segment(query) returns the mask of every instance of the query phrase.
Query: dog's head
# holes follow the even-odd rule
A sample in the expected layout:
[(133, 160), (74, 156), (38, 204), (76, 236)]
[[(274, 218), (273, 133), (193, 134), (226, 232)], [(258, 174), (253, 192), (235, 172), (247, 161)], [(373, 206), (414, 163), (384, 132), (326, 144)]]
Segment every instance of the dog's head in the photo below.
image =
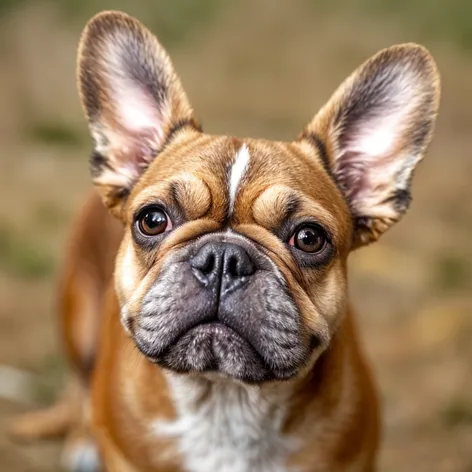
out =
[(434, 61), (424, 48), (411, 44), (395, 46), (378, 53), (352, 73), (294, 142), (277, 142), (203, 134), (169, 58), (155, 37), (135, 19), (116, 12), (105, 12), (92, 19), (84, 31), (79, 51), (78, 75), (80, 92), (95, 146), (91, 161), (93, 179), (111, 212), (123, 221), (126, 229), (116, 263), (115, 283), (123, 324), (142, 353), (152, 361), (178, 372), (206, 373), (214, 372), (247, 382), (288, 379), (298, 375), (325, 349), (346, 308), (346, 261), (350, 251), (375, 240), (401, 217), (409, 205), (412, 176), (430, 141), (439, 102), (439, 78)]

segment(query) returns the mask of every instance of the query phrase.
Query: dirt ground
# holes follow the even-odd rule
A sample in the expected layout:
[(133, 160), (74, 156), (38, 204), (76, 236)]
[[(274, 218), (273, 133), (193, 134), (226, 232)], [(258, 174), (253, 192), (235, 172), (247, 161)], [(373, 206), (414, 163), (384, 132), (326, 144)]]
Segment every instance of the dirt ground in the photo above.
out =
[[(472, 59), (451, 42), (428, 40), (426, 44), (437, 59), (443, 78), (443, 98), (436, 134), (429, 153), (416, 176), (411, 210), (401, 223), (376, 244), (351, 256), (351, 287), (364, 343), (374, 370), (383, 401), (384, 434), (379, 467), (380, 472), (472, 472), (472, 189), (472, 150)], [(2, 150), (0, 173), (0, 470), (8, 472), (43, 472), (56, 470), (60, 444), (19, 445), (8, 441), (4, 429), (13, 415), (52, 400), (62, 381), (64, 370), (55, 333), (54, 284), (69, 223), (89, 186), (87, 159), (90, 148), (75, 89), (75, 50), (82, 23), (65, 21), (52, 3), (32, 2), (3, 14), (0, 21), (0, 139)], [(208, 132), (284, 139), (294, 137), (339, 84), (359, 63), (382, 47), (399, 42), (422, 40), (413, 27), (393, 19), (371, 17), (345, 9), (316, 9), (307, 1), (244, 0), (224, 4), (211, 19), (190, 30), (185, 39), (168, 47), (190, 97)], [(21, 391), (10, 393), (6, 366), (37, 376)]]

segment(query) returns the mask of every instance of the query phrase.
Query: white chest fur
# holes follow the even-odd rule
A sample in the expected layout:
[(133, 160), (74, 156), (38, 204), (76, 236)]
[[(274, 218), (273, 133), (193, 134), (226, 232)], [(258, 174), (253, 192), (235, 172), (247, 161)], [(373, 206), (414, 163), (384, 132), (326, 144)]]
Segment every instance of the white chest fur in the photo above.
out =
[(175, 438), (178, 442), (187, 472), (288, 472), (285, 463), (286, 457), (294, 448), (293, 442), (288, 438), (283, 436), (281, 431), (285, 415), (284, 403), (281, 392), (265, 392), (257, 387), (249, 387), (226, 381), (214, 381), (199, 380), (169, 375), (169, 383), (178, 416), (173, 422), (156, 421), (152, 427), (157, 434)]

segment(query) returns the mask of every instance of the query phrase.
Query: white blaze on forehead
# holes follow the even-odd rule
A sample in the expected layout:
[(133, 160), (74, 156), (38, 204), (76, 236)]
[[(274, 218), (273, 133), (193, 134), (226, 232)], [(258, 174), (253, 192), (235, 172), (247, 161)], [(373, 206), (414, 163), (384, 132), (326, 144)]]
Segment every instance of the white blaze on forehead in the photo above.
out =
[(232, 213), (236, 199), (240, 184), (246, 173), (249, 167), (250, 156), (249, 151), (246, 145), (247, 144), (243, 144), (237, 153), (235, 157), (232, 165), (230, 170), (229, 183), (229, 191), (230, 209), (230, 213)]

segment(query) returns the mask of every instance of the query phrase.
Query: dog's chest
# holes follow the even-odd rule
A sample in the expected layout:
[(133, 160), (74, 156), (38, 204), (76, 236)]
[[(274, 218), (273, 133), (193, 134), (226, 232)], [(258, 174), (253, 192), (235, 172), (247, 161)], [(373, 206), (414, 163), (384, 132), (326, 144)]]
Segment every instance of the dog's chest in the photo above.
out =
[(188, 379), (177, 379), (173, 378), (170, 382), (177, 412), (176, 420), (166, 423), (159, 421), (153, 425), (157, 434), (175, 438), (187, 472), (288, 472), (285, 465), (287, 455), (293, 450), (293, 445), (289, 438), (283, 436), (281, 429), (286, 412), (256, 389), (249, 389), (232, 383), (219, 385), (205, 386)]

